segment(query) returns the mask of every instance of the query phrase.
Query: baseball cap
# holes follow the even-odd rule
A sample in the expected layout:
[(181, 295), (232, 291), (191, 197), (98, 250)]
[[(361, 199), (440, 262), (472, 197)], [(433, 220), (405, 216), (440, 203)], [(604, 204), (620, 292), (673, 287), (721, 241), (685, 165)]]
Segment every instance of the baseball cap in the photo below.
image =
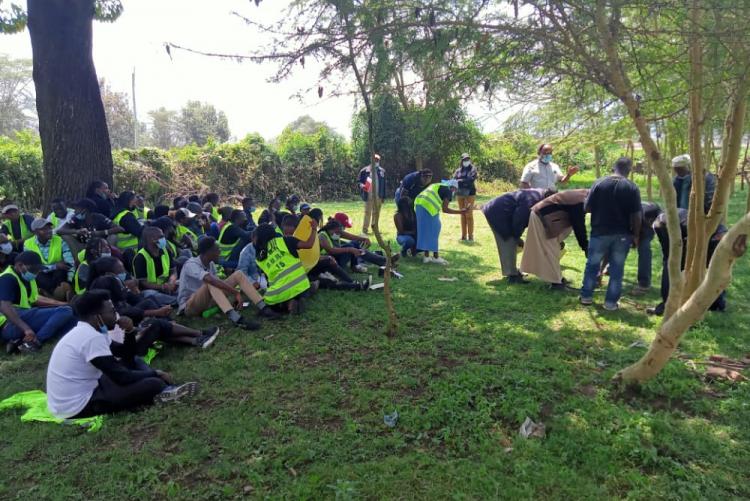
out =
[(19, 210), (18, 206), (14, 204), (8, 204), (2, 208), (2, 214), (6, 214), (8, 212), (12, 210)]
[(32, 222), (30, 227), (32, 231), (35, 231), (43, 228), (48, 225), (52, 226), (52, 223), (42, 218), (35, 218)]
[(187, 216), (190, 217), (195, 217), (195, 215), (200, 214), (203, 212), (203, 208), (200, 203), (195, 202), (191, 202), (187, 204), (186, 209), (193, 215)]
[(691, 158), (688, 153), (674, 157), (672, 160), (672, 167), (690, 167), (691, 163)]
[(306, 210), (311, 209), (311, 208), (310, 204), (306, 203), (302, 203), (300, 206), (300, 210)]
[(346, 228), (351, 228), (352, 226), (351, 220), (347, 214), (342, 212), (339, 212), (334, 215), (334, 219), (340, 223)]
[(470, 155), (467, 153), (463, 153), (461, 156), (462, 161), (463, 160), (468, 159), (470, 159)]

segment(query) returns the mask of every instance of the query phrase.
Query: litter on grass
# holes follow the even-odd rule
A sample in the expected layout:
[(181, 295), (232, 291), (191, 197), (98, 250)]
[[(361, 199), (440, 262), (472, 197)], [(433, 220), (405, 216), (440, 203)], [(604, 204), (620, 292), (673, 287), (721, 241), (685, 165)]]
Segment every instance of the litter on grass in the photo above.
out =
[(385, 425), (391, 428), (395, 427), (398, 421), (399, 417), (398, 411), (394, 409), (394, 412), (390, 414), (385, 414), (383, 420)]
[(522, 437), (527, 438), (533, 437), (540, 438), (544, 438), (546, 434), (545, 425), (542, 423), (535, 423), (531, 418), (527, 417), (523, 423), (520, 428), (519, 433)]
[(458, 278), (456, 277), (438, 277), (438, 281), (447, 282), (453, 282), (458, 281)]

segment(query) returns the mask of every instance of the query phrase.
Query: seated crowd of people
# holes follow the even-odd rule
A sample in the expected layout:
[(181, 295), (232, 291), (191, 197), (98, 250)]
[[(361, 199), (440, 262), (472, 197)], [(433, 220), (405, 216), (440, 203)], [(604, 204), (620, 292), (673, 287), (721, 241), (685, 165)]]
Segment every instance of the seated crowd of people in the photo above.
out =
[[(78, 418), (135, 408), (145, 404), (171, 401), (196, 393), (196, 382), (176, 385), (169, 374), (150, 368), (143, 360), (160, 343), (207, 348), (219, 335), (219, 326), (198, 330), (179, 323), (173, 318), (224, 316), (232, 325), (247, 330), (259, 330), (262, 321), (302, 312), (306, 300), (319, 289), (365, 291), (374, 288), (367, 264), (383, 267), (387, 260), (383, 252), (371, 252), (366, 226), (361, 234), (349, 233), (353, 221), (341, 211), (326, 219), (322, 210), (301, 202), (299, 196), (274, 197), (255, 222), (256, 204), (251, 197), (242, 198), (241, 209), (222, 204), (218, 194), (174, 198), (171, 206), (146, 207), (143, 197), (127, 190), (114, 197), (105, 182), (92, 182), (86, 197), (69, 204), (57, 198), (46, 218), (34, 217), (11, 203), (1, 208), (0, 255), (0, 332), (8, 353), (35, 353), (48, 340), (63, 336), (52, 351), (47, 374), (48, 406), (57, 418)], [(661, 303), (648, 312), (662, 315), (669, 290), (667, 267), (669, 244), (664, 215), (656, 203), (642, 203), (638, 187), (628, 178), (633, 161), (623, 157), (614, 164), (613, 174), (596, 181), (590, 189), (557, 190), (557, 183), (566, 183), (579, 169), (571, 166), (565, 175), (552, 160), (552, 146), (541, 145), (538, 158), (524, 169), (520, 189), (495, 198), (475, 208), (477, 170), (466, 153), (452, 179), (432, 183), (432, 173), (425, 169), (408, 174), (396, 191), (395, 225), (401, 252), (390, 258), (395, 265), (400, 257), (424, 254), (423, 263), (448, 264), (439, 254), (440, 213), (461, 215), (462, 242), (473, 242), (473, 210), (483, 211), (497, 244), (502, 272), (510, 284), (527, 284), (524, 273), (536, 275), (556, 291), (570, 288), (559, 267), (565, 239), (571, 232), (587, 257), (580, 297), (581, 305), (592, 305), (594, 289), (609, 275), (603, 308), (616, 311), (621, 296), (625, 261), (631, 247), (638, 251), (638, 285), (632, 293), (643, 294), (651, 288), (652, 240), (656, 235), (662, 247)], [(673, 160), (683, 240), (687, 238), (687, 207), (690, 184), (690, 157), (685, 154)], [(370, 165), (360, 172), (359, 184), (365, 199), (369, 198)], [(705, 211), (709, 210), (716, 180), (707, 173)], [(709, 259), (727, 228), (720, 226), (710, 241)], [(711, 309), (724, 310), (726, 303), (722, 292)], [(590, 235), (586, 226), (586, 213), (591, 214)], [(456, 195), (460, 209), (448, 206)], [(246, 309), (254, 310), (256, 319), (242, 313)], [(376, 156), (378, 175), (385, 176)]]
[[(178, 323), (175, 318), (224, 316), (232, 325), (247, 330), (259, 330), (262, 321), (302, 312), (305, 300), (319, 289), (367, 291), (373, 283), (366, 264), (385, 265), (385, 255), (369, 251), (370, 239), (346, 232), (352, 223), (347, 215), (339, 212), (325, 220), (323, 210), (302, 203), (296, 194), (283, 201), (274, 197), (255, 223), (255, 202), (249, 197), (242, 199), (242, 209), (221, 205), (219, 195), (176, 197), (171, 206), (145, 207), (143, 198), (127, 190), (114, 197), (105, 182), (93, 182), (86, 197), (69, 204), (56, 198), (46, 219), (24, 213), (12, 202), (3, 206), (0, 241), (0, 332), (8, 353), (37, 353), (44, 342), (61, 337), (52, 352), (47, 375), (48, 404), (52, 413), (59, 418), (77, 418), (134, 408), (150, 402), (168, 401), (196, 393), (195, 382), (174, 385), (170, 375), (150, 368), (142, 359), (155, 347), (162, 343), (207, 348), (219, 335), (219, 326), (198, 330)], [(352, 274), (367, 274), (363, 280), (353, 279)], [(252, 306), (256, 315), (243, 315)]]

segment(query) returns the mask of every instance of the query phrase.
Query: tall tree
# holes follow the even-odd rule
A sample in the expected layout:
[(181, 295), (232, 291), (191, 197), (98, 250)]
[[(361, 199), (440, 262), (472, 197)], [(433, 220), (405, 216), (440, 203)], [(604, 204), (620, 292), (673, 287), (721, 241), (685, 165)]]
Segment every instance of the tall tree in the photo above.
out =
[(179, 126), (177, 122), (177, 111), (169, 110), (164, 107), (159, 108), (148, 112), (148, 114), (151, 119), (151, 126), (150, 133), (152, 143), (156, 146), (163, 149), (168, 149), (178, 145), (180, 135)]
[(131, 108), (128, 93), (116, 92), (102, 79), (100, 82), (100, 88), (110, 140), (110, 144), (113, 149), (130, 148), (134, 147), (134, 135), (136, 124), (135, 118)]
[(223, 111), (217, 111), (215, 107), (208, 103), (202, 103), (198, 101), (188, 101), (181, 110), (178, 119), (183, 138), (186, 143), (195, 143), (200, 146), (204, 146), (211, 137), (220, 142), (226, 142), (230, 136), (230, 132), (227, 117)]
[(0, 55), (0, 135), (8, 136), (15, 132), (36, 127), (37, 121), (35, 112), (32, 73), (32, 61), (23, 59), (13, 59), (5, 55)]
[(81, 195), (90, 181), (99, 179), (112, 183), (112, 157), (105, 116), (92, 55), (92, 25), (94, 18), (111, 22), (121, 14), (122, 6), (119, 0), (28, 0), (26, 13), (16, 5), (11, 5), (12, 15), (3, 19), (5, 31), (19, 30), (28, 25), (32, 46), (34, 79), (45, 175), (44, 198), (46, 202), (57, 196), (73, 199)]

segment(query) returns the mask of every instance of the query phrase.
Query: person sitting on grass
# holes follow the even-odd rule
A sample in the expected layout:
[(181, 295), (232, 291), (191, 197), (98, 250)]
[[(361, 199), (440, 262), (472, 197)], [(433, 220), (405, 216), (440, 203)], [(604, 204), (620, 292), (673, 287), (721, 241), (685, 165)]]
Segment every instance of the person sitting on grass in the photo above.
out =
[(161, 229), (155, 226), (146, 226), (143, 231), (142, 240), (143, 247), (139, 251), (133, 261), (133, 275), (139, 282), (139, 287), (143, 292), (145, 297), (153, 297), (161, 306), (168, 305), (174, 305), (176, 301), (175, 293), (177, 289), (177, 276), (174, 263), (167, 250), (167, 241)]
[(401, 255), (405, 257), (406, 255), (416, 256), (418, 252), (416, 245), (417, 235), (416, 214), (413, 205), (413, 201), (407, 195), (403, 195), (398, 199), (397, 206), (397, 211), (394, 215), (394, 222), (397, 232), (397, 241), (401, 248)]
[(277, 310), (286, 311), (293, 314), (301, 314), (303, 307), (302, 298), (315, 292), (319, 285), (316, 281), (311, 284), (298, 255), (298, 249), (308, 249), (312, 248), (317, 237), (317, 223), (313, 218), (310, 222), (312, 230), (307, 241), (303, 242), (292, 236), (281, 236), (271, 224), (260, 224), (253, 235), (253, 243), (257, 253), (257, 264), (268, 278), (268, 287), (264, 296), (266, 303)]
[(79, 295), (83, 293), (88, 287), (91, 271), (91, 266), (95, 261), (101, 257), (112, 257), (111, 248), (105, 239), (95, 237), (90, 239), (86, 245), (83, 258), (75, 271), (73, 283), (75, 294)]
[(213, 307), (218, 307), (229, 319), (234, 324), (247, 330), (257, 330), (261, 324), (241, 317), (240, 311), (243, 307), (242, 293), (259, 309), (259, 315), (269, 319), (278, 318), (278, 314), (268, 307), (261, 296), (241, 271), (236, 271), (225, 280), (219, 279), (217, 275), (216, 264), (220, 256), (220, 248), (214, 237), (204, 237), (198, 244), (198, 256), (189, 259), (183, 267), (180, 275), (178, 295), (179, 311), (189, 317), (199, 316)]
[(175, 223), (175, 235), (176, 245), (181, 249), (187, 249), (192, 253), (196, 250), (199, 237), (190, 227), (193, 220), (197, 215), (191, 212), (188, 208), (177, 209), (174, 216)]
[[(155, 403), (163, 403), (194, 395), (199, 387), (194, 381), (174, 387), (172, 377), (167, 373), (153, 369), (135, 355), (135, 330), (131, 320), (126, 317), (117, 318), (117, 314), (107, 291), (92, 289), (75, 300), (76, 312), (80, 320), (70, 332), (56, 345), (49, 362), (46, 383), (49, 410), (57, 418), (74, 419), (131, 410)], [(113, 342), (108, 333), (118, 325), (124, 332), (124, 343)]]
[(114, 225), (121, 227), (124, 231), (117, 233), (116, 245), (123, 253), (129, 261), (137, 250), (143, 229), (143, 225), (138, 220), (133, 212), (136, 205), (136, 198), (134, 193), (129, 191), (123, 191), (118, 198), (115, 211), (116, 213), (112, 220)]
[(329, 219), (327, 223), (323, 226), (318, 234), (321, 252), (321, 257), (328, 256), (332, 256), (341, 268), (348, 269), (356, 273), (367, 273), (367, 267), (360, 264), (360, 258), (363, 257), (366, 251), (356, 246), (341, 245), (340, 241), (343, 230), (342, 223), (334, 219)]
[(0, 273), (0, 334), (6, 343), (6, 352), (11, 353), (18, 351), (25, 353), (38, 352), (44, 342), (65, 333), (76, 323), (72, 309), (64, 303), (39, 295), (35, 277), (43, 267), (41, 259), (37, 253), (25, 251), (18, 254), (13, 265)]
[(64, 199), (56, 198), (51, 201), (51, 211), (46, 218), (53, 226), (53, 232), (56, 232), (72, 219), (75, 213), (74, 209), (68, 208)]
[(66, 223), (56, 232), (69, 246), (75, 257), (83, 249), (90, 238), (97, 237), (106, 239), (111, 235), (118, 234), (124, 230), (121, 227), (114, 225), (110, 219), (100, 213), (96, 212), (97, 208), (95, 202), (89, 199), (81, 199), (74, 204), (74, 213), (73, 218)]
[[(345, 230), (352, 227), (352, 223), (349, 217), (346, 213), (339, 212), (331, 219), (337, 221), (340, 225), (340, 230), (337, 235), (339, 237), (333, 242), (338, 246), (345, 248), (354, 248), (362, 251), (359, 256), (353, 255), (351, 271), (359, 273), (365, 273), (368, 271), (363, 262), (374, 264), (378, 266), (385, 266), (386, 260), (384, 256), (366, 250), (371, 244), (369, 238), (355, 235)], [(394, 255), (392, 261), (395, 266), (400, 255)], [(342, 243), (341, 238), (348, 240)], [(341, 262), (340, 265), (344, 266)]]
[(231, 211), (229, 222), (222, 228), (217, 240), (221, 250), (221, 252), (219, 264), (226, 268), (233, 269), (237, 269), (240, 253), (243, 249), (251, 240), (252, 232), (245, 230), (247, 223), (247, 218), (244, 211), (237, 209)]
[(145, 317), (169, 317), (173, 311), (171, 305), (162, 305), (152, 297), (145, 297), (138, 287), (138, 281), (131, 278), (126, 271), (122, 262), (112, 257), (102, 257), (91, 263), (89, 279), (91, 288), (107, 290), (119, 314), (130, 317), (137, 326)]
[[(307, 272), (310, 280), (319, 282), (321, 289), (342, 290), (353, 290), (355, 291), (368, 290), (371, 284), (371, 278), (361, 282), (356, 282), (341, 268), (332, 256), (320, 256), (316, 265)], [(282, 222), (282, 229), (284, 237), (293, 237), (298, 224), (298, 217), (291, 215), (287, 215)], [(312, 218), (317, 228), (317, 219)], [(304, 248), (297, 246), (298, 249)]]
[(3, 218), (2, 232), (12, 241), (14, 249), (20, 253), (23, 249), (24, 241), (34, 236), (33, 232), (30, 228), (34, 218), (30, 215), (21, 213), (17, 205), (13, 204), (8, 204), (2, 208), (2, 220)]
[(258, 225), (266, 223), (267, 224), (271, 224), (279, 227), (284, 214), (280, 214), (281, 202), (278, 196), (276, 196), (269, 202), (268, 206), (261, 214), (258, 220)]
[(53, 235), (52, 223), (42, 218), (37, 218), (32, 222), (31, 227), (35, 235), (24, 242), (24, 250), (38, 254), (42, 261), (44, 268), (36, 277), (37, 284), (41, 293), (46, 296), (62, 301), (68, 301), (72, 295), (72, 289), (71, 282), (73, 277), (75, 262), (69, 247), (59, 235)]
[(245, 213), (247, 218), (247, 223), (244, 229), (251, 232), (254, 231), (257, 226), (256, 222), (254, 220), (254, 214), (256, 209), (256, 205), (253, 198), (249, 196), (242, 198), (242, 209)]

